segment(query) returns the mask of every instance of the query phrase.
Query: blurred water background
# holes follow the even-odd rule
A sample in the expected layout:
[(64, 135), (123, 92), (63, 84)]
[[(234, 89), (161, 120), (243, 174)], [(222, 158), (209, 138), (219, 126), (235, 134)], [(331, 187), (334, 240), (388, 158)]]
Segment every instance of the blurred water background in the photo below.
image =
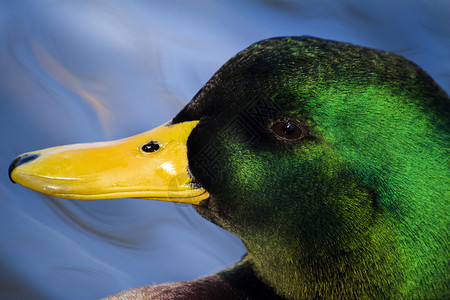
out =
[(63, 144), (117, 139), (143, 132), (171, 119), (195, 94), (222, 64), (232, 56), (252, 43), (265, 38), (290, 35), (309, 35), (348, 42), (390, 51), (404, 56), (421, 66), (448, 92), (450, 87), (450, 1), (391, 0), (387, 1), (283, 0), (170, 0), (166, 1), (72, 0), (0, 0), (0, 131), (1, 135), (0, 180), (0, 299), (94, 299), (126, 289), (152, 283), (193, 279), (223, 269), (238, 261), (245, 251), (239, 239), (199, 217), (190, 206), (154, 201), (132, 199), (80, 202), (49, 197), (11, 183), (7, 176), (8, 164), (20, 153)]

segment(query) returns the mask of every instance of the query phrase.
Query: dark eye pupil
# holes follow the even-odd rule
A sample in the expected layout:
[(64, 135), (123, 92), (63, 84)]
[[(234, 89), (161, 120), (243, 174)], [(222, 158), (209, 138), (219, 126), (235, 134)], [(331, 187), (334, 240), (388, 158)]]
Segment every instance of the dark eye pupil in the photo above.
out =
[(295, 130), (295, 125), (290, 123), (285, 123), (282, 127), (281, 129), (284, 134), (289, 135), (293, 134)]
[(272, 125), (270, 129), (271, 129), (274, 134), (278, 137), (283, 139), (286, 140), (292, 141), (299, 140), (306, 136), (306, 131), (301, 126), (296, 123), (291, 122), (287, 121), (279, 121)]
[(149, 142), (150, 143), (144, 145), (143, 147), (142, 145), (142, 150), (145, 152), (154, 152), (158, 150), (159, 149), (159, 145), (154, 141), (153, 141)]

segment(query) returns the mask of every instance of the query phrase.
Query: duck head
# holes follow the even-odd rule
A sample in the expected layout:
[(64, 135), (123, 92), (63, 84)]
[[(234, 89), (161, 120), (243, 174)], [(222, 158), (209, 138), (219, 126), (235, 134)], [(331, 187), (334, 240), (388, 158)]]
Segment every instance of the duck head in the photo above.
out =
[(448, 239), (448, 189), (449, 185), (448, 156), (448, 126), (449, 98), (427, 74), (414, 64), (396, 55), (343, 43), (308, 37), (267, 39), (251, 46), (229, 60), (173, 120), (161, 127), (135, 137), (114, 142), (64, 146), (25, 154), (16, 159), (10, 167), (10, 176), (13, 181), (47, 194), (73, 199), (92, 199), (134, 197), (192, 203), (199, 214), (218, 225), (238, 235), (248, 249), (248, 258), (259, 277), (279, 294), (288, 298), (317, 297), (384, 297), (438, 294), (444, 290)]

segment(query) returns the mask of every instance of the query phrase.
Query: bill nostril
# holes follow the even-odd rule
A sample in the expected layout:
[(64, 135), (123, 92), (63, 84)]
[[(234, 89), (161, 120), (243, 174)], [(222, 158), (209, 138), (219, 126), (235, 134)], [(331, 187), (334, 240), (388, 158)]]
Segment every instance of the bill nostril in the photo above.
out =
[(18, 157), (10, 164), (8, 171), (9, 177), (12, 182), (15, 183), (12, 179), (11, 176), (12, 173), (15, 168), (23, 164), (30, 162), (34, 160), (40, 156), (39, 154), (26, 154)]

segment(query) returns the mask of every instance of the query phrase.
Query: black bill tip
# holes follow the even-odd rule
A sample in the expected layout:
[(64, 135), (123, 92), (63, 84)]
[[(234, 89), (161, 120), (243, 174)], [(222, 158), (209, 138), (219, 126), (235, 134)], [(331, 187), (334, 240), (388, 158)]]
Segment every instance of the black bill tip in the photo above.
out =
[(11, 182), (15, 183), (11, 177), (13, 170), (19, 166), (32, 161), (39, 157), (39, 154), (24, 154), (26, 155), (21, 155), (16, 158), (10, 165), (8, 171), (9, 179), (10, 177)]

